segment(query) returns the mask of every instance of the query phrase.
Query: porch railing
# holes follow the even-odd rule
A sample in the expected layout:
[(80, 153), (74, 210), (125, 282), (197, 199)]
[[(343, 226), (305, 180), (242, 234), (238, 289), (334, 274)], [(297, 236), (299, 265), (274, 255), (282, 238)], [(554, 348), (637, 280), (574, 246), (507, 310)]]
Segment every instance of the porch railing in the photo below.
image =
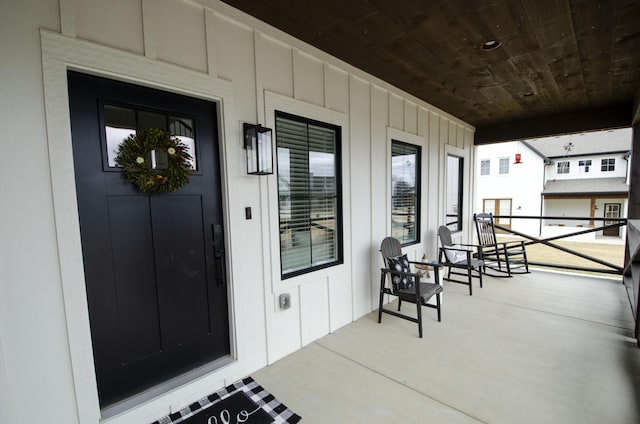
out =
[(638, 347), (640, 347), (640, 220), (629, 220), (628, 225), (627, 250), (627, 262), (624, 271), (624, 282), (627, 292), (635, 322), (635, 326), (634, 335), (637, 340)]
[[(566, 238), (601, 231), (612, 228), (619, 228), (627, 225), (627, 218), (568, 217), (544, 216), (524, 216), (494, 215), (494, 224), (496, 228), (508, 233), (527, 239), (524, 245), (542, 244), (603, 266), (605, 268), (597, 268), (566, 264), (538, 262), (529, 260), (529, 265), (534, 265), (562, 269), (610, 274), (623, 275), (624, 269), (623, 267), (563, 246), (553, 243), (555, 241)], [(512, 220), (519, 219), (560, 221), (587, 221), (591, 224), (595, 222), (602, 222), (602, 225), (584, 229), (573, 232), (545, 238), (540, 238), (523, 233), (502, 225), (498, 223), (500, 219), (508, 219)]]

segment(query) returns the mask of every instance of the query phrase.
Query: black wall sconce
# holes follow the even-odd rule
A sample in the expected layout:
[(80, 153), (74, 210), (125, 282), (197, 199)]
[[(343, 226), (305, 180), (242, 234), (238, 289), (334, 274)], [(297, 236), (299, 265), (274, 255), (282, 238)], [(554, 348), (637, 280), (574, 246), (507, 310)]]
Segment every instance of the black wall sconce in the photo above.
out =
[(264, 127), (259, 124), (252, 124), (244, 123), (243, 127), (244, 139), (244, 147), (246, 151), (247, 161), (247, 174), (252, 175), (268, 175), (273, 174), (273, 156), (272, 133), (272, 129)]

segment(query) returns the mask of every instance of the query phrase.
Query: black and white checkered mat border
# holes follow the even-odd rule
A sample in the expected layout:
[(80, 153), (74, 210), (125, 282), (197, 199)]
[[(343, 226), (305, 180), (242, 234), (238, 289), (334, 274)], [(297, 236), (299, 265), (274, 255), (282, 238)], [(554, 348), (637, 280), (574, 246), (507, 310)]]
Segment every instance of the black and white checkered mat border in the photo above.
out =
[(160, 419), (151, 424), (177, 424), (205, 409), (226, 398), (238, 391), (242, 391), (274, 419), (274, 423), (279, 424), (294, 424), (300, 421), (301, 417), (290, 410), (262, 387), (258, 384), (251, 377), (247, 377), (236, 382), (188, 406), (177, 412)]

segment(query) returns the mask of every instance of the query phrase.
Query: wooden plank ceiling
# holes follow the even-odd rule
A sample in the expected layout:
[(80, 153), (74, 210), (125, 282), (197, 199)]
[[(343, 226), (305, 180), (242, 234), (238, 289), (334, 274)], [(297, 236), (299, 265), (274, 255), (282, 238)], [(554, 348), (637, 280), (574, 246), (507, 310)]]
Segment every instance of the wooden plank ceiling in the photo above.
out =
[[(636, 0), (591, 1), (585, 0), (322, 0), (222, 0), (229, 4), (357, 67), (477, 127), (476, 142), (482, 142), (627, 125), (631, 124), (640, 75), (640, 2)], [(483, 43), (495, 39), (502, 44), (494, 50), (482, 50)]]

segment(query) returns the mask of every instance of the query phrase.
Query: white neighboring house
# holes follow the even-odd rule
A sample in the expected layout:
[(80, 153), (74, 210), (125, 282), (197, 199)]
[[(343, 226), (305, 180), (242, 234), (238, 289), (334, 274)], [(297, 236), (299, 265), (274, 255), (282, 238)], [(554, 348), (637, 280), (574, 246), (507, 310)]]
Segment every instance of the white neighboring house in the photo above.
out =
[[(476, 181), (476, 197), (475, 212), (487, 212), (495, 215), (524, 216), (540, 216), (542, 209), (541, 193), (544, 185), (545, 171), (545, 164), (543, 156), (530, 148), (522, 141), (477, 146)], [(527, 234), (539, 235), (539, 220), (501, 218), (497, 220), (499, 224)]]
[[(607, 131), (575, 134), (490, 145), (479, 146), (477, 152), (476, 211), (490, 212), (496, 215), (603, 218), (627, 217), (629, 163), (631, 144), (631, 129), (620, 129)], [(601, 225), (602, 221), (550, 219), (543, 222), (533, 219), (513, 219), (501, 218), (499, 223), (516, 231), (536, 236), (546, 237), (573, 232)], [(605, 230), (572, 237), (578, 240), (592, 240), (601, 236), (619, 237), (623, 234), (617, 227)]]

